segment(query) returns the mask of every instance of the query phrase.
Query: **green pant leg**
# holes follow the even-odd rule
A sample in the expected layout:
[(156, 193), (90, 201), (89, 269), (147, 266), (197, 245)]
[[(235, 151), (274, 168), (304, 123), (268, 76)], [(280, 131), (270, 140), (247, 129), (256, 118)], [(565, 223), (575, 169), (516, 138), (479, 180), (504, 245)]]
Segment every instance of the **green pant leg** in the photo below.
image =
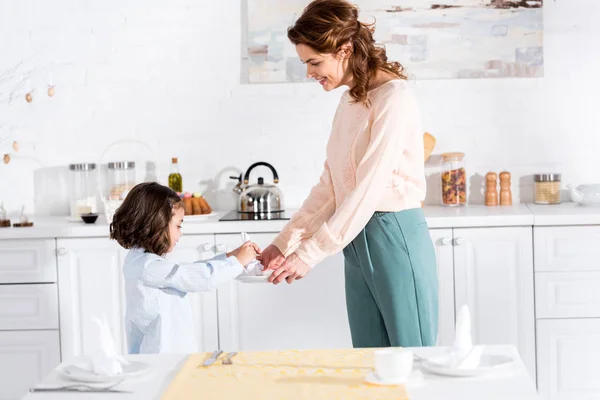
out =
[[(344, 250), (346, 303), (353, 347), (357, 348), (372, 347), (390, 347), (389, 337), (384, 325), (384, 321), (370, 289), (367, 284), (356, 249), (352, 242)], [(364, 236), (364, 230), (359, 236)]]
[(364, 271), (371, 271), (370, 286), (384, 321), (392, 346), (431, 346), (436, 344), (438, 315), (437, 274), (435, 252), (421, 208), (393, 213), (376, 213), (365, 228), (364, 241), (369, 265), (362, 264)]

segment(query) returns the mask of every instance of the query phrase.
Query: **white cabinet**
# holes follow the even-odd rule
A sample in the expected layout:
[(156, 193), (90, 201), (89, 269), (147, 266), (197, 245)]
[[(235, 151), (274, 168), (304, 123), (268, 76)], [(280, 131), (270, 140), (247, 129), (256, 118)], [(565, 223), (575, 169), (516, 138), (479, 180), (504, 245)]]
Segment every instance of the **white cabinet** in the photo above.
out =
[(600, 226), (563, 226), (559, 227), (536, 227), (534, 230), (537, 336), (538, 378), (538, 388), (542, 398), (554, 400), (583, 400), (600, 398), (600, 294)]
[[(219, 342), (218, 336), (217, 303), (217, 294), (215, 290), (208, 292), (189, 293), (185, 296), (191, 303), (194, 316), (194, 327), (196, 335), (198, 339), (198, 351), (211, 351), (218, 348)], [(177, 261), (193, 262), (202, 259), (209, 259), (215, 256), (215, 250), (214, 235), (188, 235), (184, 236), (180, 239), (173, 252), (168, 255), (168, 258)]]
[[(343, 257), (341, 253), (328, 258), (318, 265), (304, 278), (290, 285), (284, 282), (277, 285), (261, 283), (243, 283), (235, 281), (218, 288), (220, 348), (225, 351), (324, 348), (347, 348), (352, 347), (345, 302), (344, 275)], [(230, 250), (241, 244), (240, 234), (217, 234), (216, 243), (225, 245)], [(276, 234), (250, 234), (251, 239), (264, 249), (275, 238)]]
[(126, 251), (115, 242), (105, 238), (73, 238), (73, 239), (57, 239), (59, 298), (62, 359), (67, 360), (76, 355), (92, 355), (98, 350), (100, 341), (97, 326), (92, 320), (93, 317), (101, 318), (105, 315), (116, 343), (116, 350), (126, 354), (126, 344), (124, 326), (124, 312), (125, 308), (124, 285), (122, 270), (123, 261)]
[(551, 320), (537, 320), (538, 372), (538, 390), (541, 398), (549, 400), (595, 400), (600, 398), (600, 319)]
[(493, 228), (474, 228), (454, 229), (454, 260), (455, 306), (457, 311), (464, 303), (468, 305), (471, 312), (473, 340), (475, 344), (511, 344), (517, 347), (522, 358), (532, 377), (535, 377), (535, 338), (533, 264), (532, 231), (531, 227), (497, 227)]
[(431, 229), (430, 234), (435, 247), (436, 253), (438, 280), (438, 304), (439, 302), (438, 335), (437, 344), (441, 346), (447, 346), (452, 345), (454, 338), (455, 316), (454, 293), (454, 268), (452, 238), (452, 229)]
[(39, 240), (0, 240), (0, 400), (14, 400), (22, 398), (27, 391), (60, 363), (60, 347), (58, 325), (58, 301), (57, 297), (55, 239)]
[(15, 400), (20, 399), (27, 393), (29, 388), (41, 380), (60, 363), (60, 355), (59, 334), (57, 330), (40, 330), (38, 331), (10, 331), (0, 332), (0, 400)]

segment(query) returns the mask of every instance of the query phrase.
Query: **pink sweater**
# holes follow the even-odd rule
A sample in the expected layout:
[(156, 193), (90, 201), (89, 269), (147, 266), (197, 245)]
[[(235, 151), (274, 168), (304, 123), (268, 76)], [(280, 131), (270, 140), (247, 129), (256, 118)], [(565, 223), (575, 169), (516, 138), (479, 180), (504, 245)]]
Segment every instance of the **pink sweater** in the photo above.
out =
[(370, 107), (351, 102), (348, 90), (343, 94), (336, 112), (326, 151), (326, 161), (319, 183), (314, 186), (299, 210), (276, 238), (273, 243), (286, 257), (295, 252), (300, 259), (311, 266), (340, 251), (354, 239), (366, 225), (376, 210), (394, 212), (419, 207), (425, 196), (426, 186), (424, 170), (423, 132), (417, 103), (408, 82), (401, 80), (392, 80), (369, 92)]

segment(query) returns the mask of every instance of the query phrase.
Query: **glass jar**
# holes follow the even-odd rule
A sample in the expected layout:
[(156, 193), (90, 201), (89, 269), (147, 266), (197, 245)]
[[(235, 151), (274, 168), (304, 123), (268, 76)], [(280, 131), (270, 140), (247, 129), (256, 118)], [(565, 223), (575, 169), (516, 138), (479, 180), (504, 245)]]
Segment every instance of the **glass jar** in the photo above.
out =
[(442, 203), (443, 205), (452, 206), (459, 206), (467, 204), (467, 181), (466, 170), (464, 166), (464, 153), (456, 152), (446, 153), (441, 154), (441, 181)]
[(537, 204), (561, 204), (561, 198), (560, 188), (561, 180), (561, 174), (551, 174), (538, 174), (534, 175), (535, 194), (535, 198), (534, 202)]
[(136, 185), (136, 179), (135, 162), (131, 161), (120, 161), (116, 162), (108, 162), (108, 178), (109, 200), (123, 200), (131, 189)]
[(76, 164), (69, 164), (70, 200), (70, 217), (78, 218), (81, 214), (94, 213), (98, 212), (97, 201), (98, 177), (95, 163), (80, 163)]

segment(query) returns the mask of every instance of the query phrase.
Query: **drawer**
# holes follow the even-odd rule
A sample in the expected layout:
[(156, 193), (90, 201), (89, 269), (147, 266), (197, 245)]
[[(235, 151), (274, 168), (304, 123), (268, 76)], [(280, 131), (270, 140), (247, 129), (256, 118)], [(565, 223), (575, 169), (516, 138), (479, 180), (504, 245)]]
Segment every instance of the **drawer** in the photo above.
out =
[(0, 240), (0, 284), (7, 283), (26, 283), (49, 282), (56, 282), (57, 271), (56, 264), (55, 243), (55, 239), (46, 239), (44, 240)]
[(538, 227), (534, 228), (534, 241), (535, 271), (600, 271), (600, 226), (570, 226), (568, 227)]
[(25, 285), (0, 285), (0, 330), (58, 329), (59, 325), (58, 312), (58, 305), (57, 284), (29, 284)]
[(587, 318), (600, 317), (600, 272), (591, 271), (589, 272), (547, 272), (535, 274), (536, 302), (536, 317), (541, 319), (544, 318)]

